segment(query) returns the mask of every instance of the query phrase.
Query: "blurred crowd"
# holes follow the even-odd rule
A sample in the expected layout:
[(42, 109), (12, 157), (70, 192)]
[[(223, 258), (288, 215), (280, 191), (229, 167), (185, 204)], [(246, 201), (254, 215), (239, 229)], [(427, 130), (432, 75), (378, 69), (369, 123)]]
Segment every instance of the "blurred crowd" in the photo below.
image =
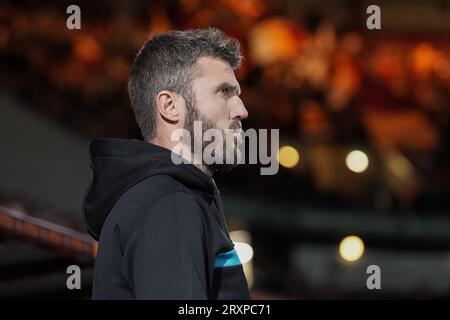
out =
[[(241, 42), (245, 61), (237, 73), (242, 89), (242, 97), (251, 115), (243, 126), (249, 128), (279, 128), (281, 143), (294, 146), (300, 153), (300, 164), (291, 170), (283, 168), (276, 177), (259, 177), (258, 171), (246, 166), (238, 169), (243, 179), (237, 183), (235, 178), (221, 177), (226, 192), (245, 192), (250, 196), (302, 201), (305, 205), (371, 209), (383, 212), (402, 211), (428, 211), (443, 212), (450, 208), (448, 197), (450, 176), (449, 165), (450, 39), (439, 35), (425, 38), (408, 34), (370, 34), (367, 30), (341, 29), (321, 17), (294, 19), (280, 1), (246, 0), (181, 0), (159, 2), (135, 1), (128, 3), (117, 1), (94, 3), (80, 0), (82, 30), (67, 30), (66, 25), (68, 1), (48, 3), (3, 1), (0, 5), (0, 85), (20, 97), (37, 111), (88, 137), (140, 137), (127, 97), (126, 87), (129, 68), (139, 47), (154, 34), (165, 30), (217, 26)], [(362, 149), (369, 155), (370, 167), (364, 174), (358, 175), (347, 171), (344, 163), (345, 153), (353, 149)]]

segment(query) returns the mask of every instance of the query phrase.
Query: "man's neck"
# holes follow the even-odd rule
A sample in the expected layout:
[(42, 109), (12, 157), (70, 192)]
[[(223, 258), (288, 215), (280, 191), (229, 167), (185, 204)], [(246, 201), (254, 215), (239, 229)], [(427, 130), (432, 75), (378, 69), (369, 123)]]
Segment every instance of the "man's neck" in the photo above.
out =
[(212, 177), (212, 173), (208, 166), (203, 162), (201, 158), (199, 159), (194, 153), (190, 152), (189, 147), (183, 144), (182, 148), (174, 148), (177, 144), (171, 141), (163, 141), (157, 137), (152, 140), (148, 142), (170, 150), (182, 158), (188, 163), (190, 163), (209, 176)]

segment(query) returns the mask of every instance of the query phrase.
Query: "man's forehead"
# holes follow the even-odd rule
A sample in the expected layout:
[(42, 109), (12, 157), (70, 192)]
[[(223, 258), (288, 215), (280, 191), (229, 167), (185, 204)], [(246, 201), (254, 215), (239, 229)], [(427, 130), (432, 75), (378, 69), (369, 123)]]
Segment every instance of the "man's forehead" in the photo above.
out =
[(212, 77), (217, 78), (218, 81), (227, 81), (233, 83), (237, 82), (233, 70), (228, 63), (222, 60), (217, 58), (207, 57), (202, 57), (197, 61), (197, 65), (200, 77)]

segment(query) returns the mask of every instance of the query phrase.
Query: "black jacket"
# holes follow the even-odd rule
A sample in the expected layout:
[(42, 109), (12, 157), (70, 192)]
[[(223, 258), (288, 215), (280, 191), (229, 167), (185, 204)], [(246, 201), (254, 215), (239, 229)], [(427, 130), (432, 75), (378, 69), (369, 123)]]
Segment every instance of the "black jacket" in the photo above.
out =
[(98, 139), (90, 143), (91, 165), (93, 172), (93, 180), (84, 200), (84, 212), (88, 231), (99, 243), (95, 266), (93, 289), (93, 299), (249, 299), (249, 292), (243, 269), (228, 233), (222, 210), (219, 193), (213, 179), (191, 164), (176, 165), (172, 162), (170, 150), (138, 140), (112, 139)]

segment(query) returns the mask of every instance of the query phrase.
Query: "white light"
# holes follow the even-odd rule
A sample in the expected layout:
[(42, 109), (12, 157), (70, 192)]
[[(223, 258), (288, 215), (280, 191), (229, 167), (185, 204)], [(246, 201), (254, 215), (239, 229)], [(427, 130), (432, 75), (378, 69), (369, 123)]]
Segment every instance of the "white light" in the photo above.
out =
[(251, 246), (251, 237), (250, 233), (244, 230), (235, 230), (230, 232), (230, 237), (234, 245), (234, 247), (238, 255), (240, 261), (242, 265), (245, 276), (250, 289), (253, 285), (253, 266), (252, 259), (254, 254), (253, 249)]
[(357, 260), (360, 259), (364, 252), (364, 244), (362, 240), (362, 239), (357, 236), (346, 236), (341, 242), (339, 248), (339, 252), (342, 258), (347, 261), (352, 262)]
[(353, 150), (347, 155), (346, 160), (346, 164), (349, 169), (350, 170), (356, 173), (360, 173), (366, 170), (369, 164), (369, 160), (366, 154), (363, 152), (359, 150)]
[(244, 264), (248, 262), (252, 259), (253, 255), (253, 249), (249, 244), (240, 242), (235, 242), (235, 249), (237, 253), (242, 264)]

